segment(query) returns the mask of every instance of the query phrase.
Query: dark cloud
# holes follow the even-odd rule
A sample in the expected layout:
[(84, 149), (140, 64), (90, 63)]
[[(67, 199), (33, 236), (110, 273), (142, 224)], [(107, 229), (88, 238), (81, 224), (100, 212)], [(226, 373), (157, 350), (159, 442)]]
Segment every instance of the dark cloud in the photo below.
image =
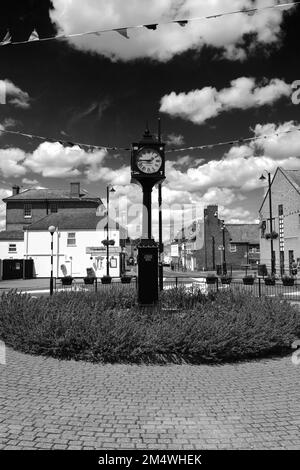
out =
[(13, 42), (24, 41), (28, 40), (35, 29), (40, 38), (50, 37), (55, 35), (55, 26), (52, 24), (49, 13), (53, 6), (51, 0), (1, 0), (1, 6), (0, 29), (0, 42), (9, 34)]

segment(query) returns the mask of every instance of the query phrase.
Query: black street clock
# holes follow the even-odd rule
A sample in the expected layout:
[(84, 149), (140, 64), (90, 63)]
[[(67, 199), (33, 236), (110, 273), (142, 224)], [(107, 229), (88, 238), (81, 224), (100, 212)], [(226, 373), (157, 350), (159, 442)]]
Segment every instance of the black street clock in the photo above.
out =
[(152, 190), (155, 185), (162, 182), (165, 178), (165, 144), (160, 141), (153, 138), (147, 128), (140, 142), (132, 144), (131, 163), (131, 170), (132, 182), (137, 182), (141, 185), (143, 193), (143, 204), (142, 208), (143, 224), (143, 229), (141, 239), (138, 248), (138, 300), (140, 305), (148, 305), (156, 303), (158, 299), (158, 246), (152, 236)]
[[(139, 181), (143, 186), (143, 181), (147, 179), (153, 181), (153, 186), (164, 179), (165, 179), (165, 144), (158, 141), (153, 138), (148, 129), (147, 128), (141, 141), (137, 143), (132, 143), (131, 171), (132, 179)], [(148, 180), (147, 186), (150, 182)]]

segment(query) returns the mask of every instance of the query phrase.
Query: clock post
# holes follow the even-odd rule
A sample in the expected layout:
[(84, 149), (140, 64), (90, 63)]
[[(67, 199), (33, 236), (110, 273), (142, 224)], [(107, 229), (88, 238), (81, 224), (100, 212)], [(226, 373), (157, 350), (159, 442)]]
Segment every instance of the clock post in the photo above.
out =
[(152, 236), (152, 189), (158, 183), (162, 182), (165, 178), (165, 154), (164, 152), (165, 144), (153, 138), (147, 128), (141, 141), (132, 144), (131, 163), (131, 174), (133, 182), (137, 182), (141, 185), (143, 192), (143, 216), (142, 235), (140, 243), (138, 247), (138, 301), (140, 305), (148, 305), (155, 304), (158, 300), (158, 245), (154, 240)]

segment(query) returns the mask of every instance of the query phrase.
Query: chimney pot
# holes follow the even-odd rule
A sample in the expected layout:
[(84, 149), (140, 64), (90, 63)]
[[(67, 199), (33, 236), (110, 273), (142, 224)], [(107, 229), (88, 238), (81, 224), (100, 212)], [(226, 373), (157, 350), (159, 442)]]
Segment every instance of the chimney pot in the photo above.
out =
[(20, 192), (20, 187), (18, 185), (14, 185), (12, 188), (12, 190), (13, 194), (11, 195), (15, 196), (19, 194)]

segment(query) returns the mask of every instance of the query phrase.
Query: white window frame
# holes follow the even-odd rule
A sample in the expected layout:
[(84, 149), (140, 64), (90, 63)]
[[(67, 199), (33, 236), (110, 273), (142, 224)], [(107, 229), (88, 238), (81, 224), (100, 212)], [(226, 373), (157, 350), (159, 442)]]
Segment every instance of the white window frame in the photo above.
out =
[[(31, 218), (32, 218), (32, 204), (30, 204), (26, 203), (25, 205), (24, 203), (24, 218), (28, 219)], [(29, 213), (30, 210), (30, 215)]]
[[(17, 253), (17, 244), (15, 243), (9, 243), (8, 249), (8, 253), (13, 254), (13, 253)], [(11, 248), (14, 247), (14, 249)]]
[(76, 247), (76, 232), (68, 232), (67, 235), (67, 246), (70, 247)]

